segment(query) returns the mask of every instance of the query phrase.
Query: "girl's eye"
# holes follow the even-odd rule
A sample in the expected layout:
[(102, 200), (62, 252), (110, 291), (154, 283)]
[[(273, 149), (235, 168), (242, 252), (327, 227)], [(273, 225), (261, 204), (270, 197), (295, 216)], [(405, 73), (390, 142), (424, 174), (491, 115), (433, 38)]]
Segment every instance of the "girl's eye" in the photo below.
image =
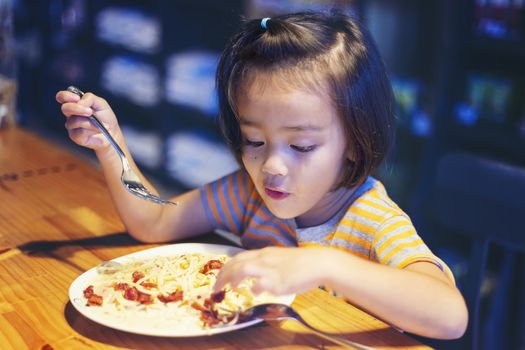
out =
[(305, 153), (313, 151), (316, 147), (315, 145), (306, 146), (290, 145), (290, 147), (294, 150), (298, 152)]
[(253, 141), (246, 139), (245, 138), (244, 143), (246, 146), (255, 147), (259, 147), (265, 144), (261, 141)]

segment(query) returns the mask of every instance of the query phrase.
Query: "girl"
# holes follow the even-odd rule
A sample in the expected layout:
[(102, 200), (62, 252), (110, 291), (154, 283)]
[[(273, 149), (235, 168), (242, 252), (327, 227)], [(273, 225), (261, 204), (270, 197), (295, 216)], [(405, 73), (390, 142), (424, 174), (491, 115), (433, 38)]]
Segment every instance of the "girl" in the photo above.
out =
[(174, 198), (179, 206), (160, 206), (131, 196), (120, 183), (121, 160), (87, 117), (94, 113), (107, 127), (131, 159), (116, 118), (106, 100), (89, 93), (80, 98), (67, 90), (57, 93), (57, 101), (61, 104), (70, 138), (77, 144), (94, 149), (100, 162), (116, 207), (129, 233), (138, 240), (149, 242), (166, 242), (209, 232), (217, 227), (239, 234), (244, 247), (254, 249), (239, 254), (221, 269), (216, 287), (217, 291), (228, 284), (235, 286), (245, 277), (255, 277), (254, 292), (266, 290), (275, 294), (299, 293), (322, 285), (397, 327), (423, 336), (447, 339), (461, 337), (467, 325), (466, 307), (447, 266), (431, 252), (418, 236), (408, 216), (388, 197), (382, 183), (370, 176), (388, 153), (394, 131), (392, 91), (384, 67), (371, 37), (356, 20), (340, 14), (298, 13), (268, 19), (248, 21), (226, 46), (219, 63), (217, 74), (221, 129), (243, 169), (214, 182)]

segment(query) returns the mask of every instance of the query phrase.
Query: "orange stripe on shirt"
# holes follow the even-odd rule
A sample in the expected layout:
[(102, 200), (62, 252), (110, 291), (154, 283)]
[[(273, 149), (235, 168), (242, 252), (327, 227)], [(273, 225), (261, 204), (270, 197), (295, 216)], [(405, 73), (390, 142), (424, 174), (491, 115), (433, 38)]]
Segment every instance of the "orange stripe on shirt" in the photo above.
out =
[[(403, 218), (402, 220), (399, 220), (382, 227), (381, 228), (374, 238), (372, 245), (375, 246), (378, 241), (384, 236), (400, 228), (406, 227), (410, 229), (408, 231), (412, 234), (416, 234), (416, 233), (412, 226), (408, 221)], [(381, 244), (384, 245), (385, 243)]]
[(290, 228), (287, 223), (281, 220), (275, 220), (275, 217), (268, 215), (265, 211), (261, 210), (259, 210), (253, 215), (258, 217), (263, 221), (270, 221), (277, 225), (281, 230), (286, 232), (290, 234), (293, 238), (295, 235), (290, 232)]
[[(277, 221), (271, 220), (266, 220), (258, 214), (264, 214), (259, 212), (254, 215), (254, 218), (258, 217), (260, 221), (264, 222), (256, 226), (251, 226), (257, 230), (261, 230), (268, 231), (278, 236), (283, 238), (283, 240), (288, 241), (289, 239), (285, 236), (283, 235), (283, 231), (279, 229), (282, 226), (278, 224), (279, 228), (273, 226), (269, 224), (264, 223), (270, 221), (274, 223)], [(288, 233), (290, 231), (288, 226), (284, 226), (284, 231)], [(279, 244), (282, 245), (282, 243)]]
[[(232, 177), (231, 176), (227, 178), (227, 185), (228, 197), (229, 197), (231, 201), (231, 205), (233, 209), (234, 214), (238, 221), (242, 223), (242, 219), (241, 206), (239, 202), (238, 203), (237, 198), (235, 194), (235, 184)], [(231, 222), (234, 228), (235, 227), (236, 227), (234, 220), (232, 218)], [(241, 184), (237, 184), (237, 188), (239, 188)], [(228, 207), (224, 207), (225, 209)]]
[[(391, 207), (384, 204), (380, 204), (374, 201), (365, 198), (361, 198), (355, 203), (359, 202), (359, 204), (362, 204), (373, 208), (379, 211), (393, 215), (399, 215), (399, 211), (394, 208)], [(384, 203), (386, 201), (380, 201)]]
[(304, 242), (298, 242), (298, 246), (302, 248), (321, 248), (326, 247), (326, 245), (315, 242), (310, 242), (306, 241)]
[(350, 230), (356, 230), (368, 235), (374, 235), (377, 229), (377, 227), (377, 223), (374, 222), (376, 225), (372, 226), (366, 224), (347, 217), (346, 216), (338, 223), (338, 228), (342, 226), (346, 227)]
[(246, 231), (244, 234), (244, 236), (251, 238), (254, 240), (258, 241), (267, 240), (271, 241), (272, 245), (275, 246), (283, 246), (283, 244), (273, 237), (271, 236), (264, 236), (262, 237), (258, 234), (254, 233), (250, 231)]
[(205, 187), (207, 202), (208, 200), (208, 205), (212, 213), (213, 217), (218, 224), (221, 225), (223, 224), (220, 217), (218, 210), (215, 204), (212, 188), (212, 187), (208, 185)]
[(374, 213), (370, 211), (365, 208), (361, 208), (354, 205), (353, 205), (350, 211), (348, 211), (355, 215), (362, 217), (367, 220), (378, 222), (383, 222), (386, 216), (385, 213), (379, 214)]
[(249, 181), (246, 176), (243, 176), (244, 172), (240, 171), (234, 176), (236, 177), (236, 181), (238, 185), (238, 190), (240, 199), (242, 203), (246, 203), (248, 199), (249, 195), (246, 191), (249, 186), (248, 186), (247, 182)]
[(243, 214), (241, 218), (241, 222), (243, 229), (248, 226), (250, 217), (246, 214), (249, 210), (250, 197), (254, 197), (254, 193), (252, 192), (253, 184), (246, 173), (242, 171), (238, 171), (235, 175), (238, 186), (239, 191), (239, 195), (241, 202), (242, 207), (240, 206), (241, 210), (243, 210)]
[[(379, 246), (375, 244), (377, 240), (374, 241), (372, 246), (374, 247), (377, 255), (380, 256), (384, 253), (384, 251), (391, 247), (391, 246), (395, 245), (396, 241), (397, 241), (413, 237), (415, 237), (419, 238), (416, 233), (411, 227), (406, 227), (409, 228), (405, 231), (398, 233), (387, 239)], [(382, 234), (380, 235), (383, 236), (386, 234), (390, 233), (394, 230), (389, 230), (389, 231)]]
[(377, 200), (386, 202), (387, 203), (395, 210), (401, 212), (403, 212), (402, 211), (398, 205), (393, 201), (389, 198), (384, 189), (381, 185), (382, 191), (377, 189), (368, 192), (367, 194), (371, 197)]
[[(396, 254), (403, 249), (416, 247), (424, 244), (422, 240), (421, 239), (417, 239), (411, 242), (401, 243), (398, 245), (393, 249), (384, 257), (380, 258), (381, 263), (386, 265), (388, 261), (389, 260)], [(376, 256), (380, 256), (379, 252)]]
[(236, 227), (235, 223), (232, 217), (228, 212), (227, 198), (225, 196), (223, 192), (226, 190), (229, 197), (231, 200), (231, 194), (228, 187), (226, 183), (226, 181), (221, 181), (218, 190), (217, 197), (218, 195), (220, 205), (222, 209), (226, 220), (226, 224), (229, 229), (231, 230)]

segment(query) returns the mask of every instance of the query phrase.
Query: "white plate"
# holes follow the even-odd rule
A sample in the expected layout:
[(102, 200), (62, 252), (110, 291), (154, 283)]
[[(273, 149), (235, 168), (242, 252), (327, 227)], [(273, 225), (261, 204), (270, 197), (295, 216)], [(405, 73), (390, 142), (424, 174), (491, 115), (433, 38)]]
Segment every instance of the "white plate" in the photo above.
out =
[[(93, 267), (76, 278), (71, 285), (69, 291), (69, 297), (72, 304), (82, 315), (95, 322), (111, 328), (132, 333), (155, 336), (172, 337), (188, 337), (210, 335), (238, 330), (255, 324), (263, 321), (255, 320), (234, 325), (207, 329), (182, 330), (171, 324), (157, 324), (154, 326), (147, 322), (140, 324), (127, 324), (124, 322), (115, 322), (115, 319), (107, 315), (101, 314), (96, 308), (87, 306), (83, 295), (83, 291), (90, 283), (96, 275), (96, 267)], [(144, 250), (117, 258), (112, 260), (123, 263), (130, 259), (148, 258), (173, 254), (198, 253), (222, 254), (232, 256), (244, 250), (241, 248), (223, 245), (192, 243), (182, 243), (163, 246)], [(295, 295), (276, 297), (276, 301), (289, 305), (294, 301)]]

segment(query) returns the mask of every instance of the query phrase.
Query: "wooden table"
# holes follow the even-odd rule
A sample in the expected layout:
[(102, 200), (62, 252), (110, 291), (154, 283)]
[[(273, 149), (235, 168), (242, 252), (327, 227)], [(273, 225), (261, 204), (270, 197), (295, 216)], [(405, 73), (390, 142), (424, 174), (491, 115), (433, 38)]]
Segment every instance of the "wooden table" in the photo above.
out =
[[(16, 128), (0, 129), (0, 349), (106, 349), (123, 348), (146, 349), (266, 349), (341, 348), (308, 332), (292, 321), (268, 324), (264, 323), (238, 331), (205, 337), (189, 338), (162, 338), (137, 335), (111, 329), (92, 322), (77, 312), (68, 300), (68, 287), (76, 277), (101, 261), (155, 246), (139, 243), (126, 234), (113, 206), (101, 174), (95, 166), (77, 156), (47, 142), (32, 133)], [(315, 290), (298, 296), (292, 305), (310, 322), (321, 329), (373, 347), (404, 349), (426, 349), (421, 344), (353, 306), (320, 290)], [(215, 238), (209, 234), (198, 241), (214, 242)]]

